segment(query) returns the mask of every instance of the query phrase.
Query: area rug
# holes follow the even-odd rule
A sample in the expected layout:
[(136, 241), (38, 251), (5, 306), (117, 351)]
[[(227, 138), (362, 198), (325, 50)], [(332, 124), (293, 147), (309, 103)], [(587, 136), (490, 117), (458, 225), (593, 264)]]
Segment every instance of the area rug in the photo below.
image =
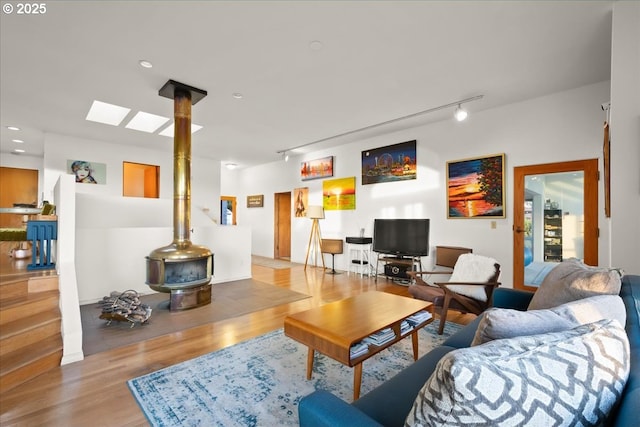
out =
[(301, 264), (294, 263), (284, 260), (279, 259), (275, 259), (254, 255), (252, 255), (252, 263), (259, 266), (271, 268), (276, 269), (282, 269), (291, 268), (295, 266)]
[[(168, 427), (179, 426), (298, 426), (297, 406), (301, 398), (318, 389), (328, 390), (349, 403), (353, 400), (353, 370), (321, 354), (316, 353), (312, 380), (306, 380), (307, 347), (285, 336), (280, 329), (247, 341), (128, 381), (128, 386), (151, 425)], [(411, 338), (405, 339), (365, 361), (363, 367), (361, 395), (365, 394), (413, 362)], [(460, 326), (447, 322), (443, 336), (437, 334), (437, 321), (419, 331), (419, 350), (422, 355), (439, 345), (450, 335), (459, 330)]]
[(212, 284), (212, 304), (188, 310), (171, 313), (168, 308), (169, 295), (165, 293), (157, 293), (141, 296), (141, 302), (150, 306), (153, 310), (150, 319), (143, 325), (138, 324), (133, 327), (127, 322), (112, 322), (109, 326), (106, 320), (100, 319), (101, 309), (98, 304), (81, 305), (81, 317), (83, 333), (83, 351), (85, 356), (154, 338), (159, 336), (250, 313), (307, 298), (308, 295), (251, 279)]

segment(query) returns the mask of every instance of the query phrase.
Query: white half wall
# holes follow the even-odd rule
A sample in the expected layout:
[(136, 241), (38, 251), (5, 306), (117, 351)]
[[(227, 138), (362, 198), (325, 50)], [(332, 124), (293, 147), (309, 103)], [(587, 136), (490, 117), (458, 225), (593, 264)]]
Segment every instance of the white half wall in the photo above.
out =
[[(146, 258), (152, 250), (170, 244), (173, 240), (172, 217), (172, 204), (170, 200), (133, 198), (101, 197), (79, 193), (76, 199), (78, 218), (76, 225), (76, 267), (80, 304), (94, 303), (114, 291), (134, 290), (141, 294), (155, 293), (146, 284)], [(248, 227), (228, 227), (215, 224), (201, 212), (195, 211), (192, 215), (191, 243), (206, 246), (214, 253), (214, 275), (211, 283), (218, 283), (251, 278), (251, 233)]]
[(75, 260), (75, 191), (75, 177), (68, 175), (62, 175), (54, 189), (54, 195), (57, 202), (58, 228), (58, 238), (56, 242), (56, 267), (59, 278), (59, 289), (60, 295), (59, 304), (62, 317), (61, 326), (61, 333), (63, 340), (63, 353), (61, 364), (63, 365), (84, 359), (82, 344), (82, 328), (79, 304)]

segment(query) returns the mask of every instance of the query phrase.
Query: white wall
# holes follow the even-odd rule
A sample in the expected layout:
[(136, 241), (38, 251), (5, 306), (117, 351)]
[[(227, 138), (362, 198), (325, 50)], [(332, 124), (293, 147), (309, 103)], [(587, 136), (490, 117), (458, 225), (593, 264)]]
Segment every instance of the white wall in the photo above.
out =
[[(322, 237), (327, 238), (341, 238), (358, 235), (361, 227), (370, 237), (374, 218), (431, 218), (431, 245), (458, 245), (472, 247), (476, 253), (494, 256), (502, 265), (502, 281), (508, 288), (512, 284), (512, 239), (512, 183), (514, 166), (593, 158), (602, 159), (602, 129), (603, 115), (600, 105), (609, 99), (609, 81), (473, 114), (466, 122), (444, 121), (401, 131), (291, 158), (287, 163), (281, 161), (246, 169), (222, 173), (222, 193), (237, 196), (240, 201), (252, 194), (265, 194), (264, 208), (247, 209), (245, 204), (238, 203), (238, 224), (250, 226), (253, 234), (253, 254), (273, 257), (274, 193), (288, 191), (301, 187), (309, 187), (309, 204), (322, 204), (322, 180), (301, 181), (299, 175), (300, 161), (320, 158), (331, 155), (335, 156), (334, 178), (356, 176), (356, 211), (328, 211), (321, 223)], [(497, 229), (492, 229), (488, 219), (447, 219), (445, 162), (497, 153), (506, 153), (506, 219), (497, 219)], [(418, 178), (413, 181), (361, 185), (360, 164), (361, 151), (417, 139)], [(304, 262), (311, 224), (307, 218), (294, 218), (292, 222), (291, 261)], [(609, 262), (603, 243), (608, 241), (608, 236), (601, 236), (600, 259), (602, 265)], [(345, 269), (347, 260), (345, 255), (336, 255), (336, 269)], [(424, 264), (429, 265), (432, 259), (424, 259)]]
[(624, 269), (626, 273), (640, 274), (640, 2), (618, 1), (614, 5), (612, 40), (611, 89), (611, 219), (609, 225), (611, 229), (611, 264)]
[[(102, 141), (88, 140), (50, 133), (45, 135), (44, 156), (44, 179), (43, 192), (48, 198), (57, 179), (60, 174), (70, 173), (67, 169), (67, 160), (85, 160), (94, 163), (101, 163), (106, 164), (106, 185), (78, 184), (75, 192), (104, 196), (122, 197), (122, 184), (123, 169), (122, 165), (124, 161), (160, 166), (160, 199), (173, 199), (173, 152), (164, 152), (126, 145), (115, 144)], [(220, 163), (216, 160), (192, 158), (191, 196), (193, 210), (201, 210), (209, 207), (211, 216), (219, 217), (220, 180)], [(134, 200), (137, 198), (125, 198), (125, 200)]]
[[(67, 160), (83, 160), (106, 165), (106, 184), (75, 184), (75, 260), (79, 300), (81, 304), (97, 301), (114, 290), (123, 291), (131, 288), (141, 293), (153, 292), (145, 285), (146, 257), (152, 250), (171, 243), (173, 236), (173, 153), (156, 151), (98, 141), (94, 141), (48, 133), (45, 137), (44, 176), (43, 193), (53, 201), (53, 188), (60, 175), (67, 175)], [(243, 279), (251, 276), (250, 261), (250, 230), (246, 227), (234, 227), (227, 229), (218, 226), (202, 211), (209, 209), (208, 215), (216, 219), (219, 215), (220, 181), (220, 165), (218, 161), (206, 159), (192, 158), (191, 197), (191, 225), (194, 229), (191, 239), (193, 243), (208, 246), (215, 253), (215, 272), (212, 283)], [(160, 199), (122, 197), (122, 165), (124, 161), (156, 165), (160, 166)]]

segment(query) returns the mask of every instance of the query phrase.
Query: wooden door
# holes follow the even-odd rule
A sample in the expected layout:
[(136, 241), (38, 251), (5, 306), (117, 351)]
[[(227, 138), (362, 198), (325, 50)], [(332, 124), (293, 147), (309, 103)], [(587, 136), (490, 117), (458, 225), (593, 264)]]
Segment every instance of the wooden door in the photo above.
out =
[[(553, 257), (546, 257), (545, 252), (556, 241), (561, 244), (564, 258), (576, 257), (583, 260), (587, 265), (598, 265), (598, 159), (574, 161), (526, 166), (514, 167), (514, 197), (513, 256), (514, 285), (516, 289), (536, 290), (537, 286), (525, 282), (525, 264), (538, 263), (545, 263), (562, 260), (563, 256), (558, 257), (557, 252), (553, 252)], [(545, 192), (545, 181), (552, 179), (563, 185), (558, 185), (554, 193)], [(545, 221), (545, 212), (556, 212), (553, 219), (557, 222)], [(554, 198), (565, 199), (570, 208)], [(568, 233), (570, 229), (574, 230), (569, 237)], [(542, 264), (541, 268), (548, 267)]]
[[(24, 204), (32, 204), (37, 205), (38, 201), (38, 170), (13, 168), (7, 167), (0, 167), (0, 207), (13, 207), (15, 203)], [(0, 227), (17, 228), (23, 226), (23, 219), (21, 215), (11, 214), (0, 214)]]
[(291, 202), (291, 192), (286, 192), (282, 193), (274, 193), (274, 258), (281, 258), (290, 259), (291, 255), (291, 211), (292, 207)]

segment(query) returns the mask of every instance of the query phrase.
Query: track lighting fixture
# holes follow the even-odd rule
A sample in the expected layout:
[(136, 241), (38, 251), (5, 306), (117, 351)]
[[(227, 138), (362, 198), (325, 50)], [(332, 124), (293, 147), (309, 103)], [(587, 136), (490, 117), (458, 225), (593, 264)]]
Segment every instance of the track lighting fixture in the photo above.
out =
[(457, 121), (463, 121), (467, 118), (468, 114), (466, 110), (464, 110), (459, 103), (454, 113), (454, 116)]
[(462, 121), (466, 119), (468, 115), (467, 111), (462, 108), (462, 104), (482, 99), (485, 95), (479, 95), (445, 104), (400, 117), (345, 132), (335, 135), (327, 137), (283, 150), (276, 151), (277, 153), (282, 154), (286, 162), (288, 158), (287, 151), (296, 150), (337, 138), (384, 126), (430, 113), (457, 106), (454, 115), (458, 121)]
[(289, 153), (288, 155), (287, 151), (283, 151), (282, 153), (282, 157), (285, 162), (288, 162), (289, 158)]

